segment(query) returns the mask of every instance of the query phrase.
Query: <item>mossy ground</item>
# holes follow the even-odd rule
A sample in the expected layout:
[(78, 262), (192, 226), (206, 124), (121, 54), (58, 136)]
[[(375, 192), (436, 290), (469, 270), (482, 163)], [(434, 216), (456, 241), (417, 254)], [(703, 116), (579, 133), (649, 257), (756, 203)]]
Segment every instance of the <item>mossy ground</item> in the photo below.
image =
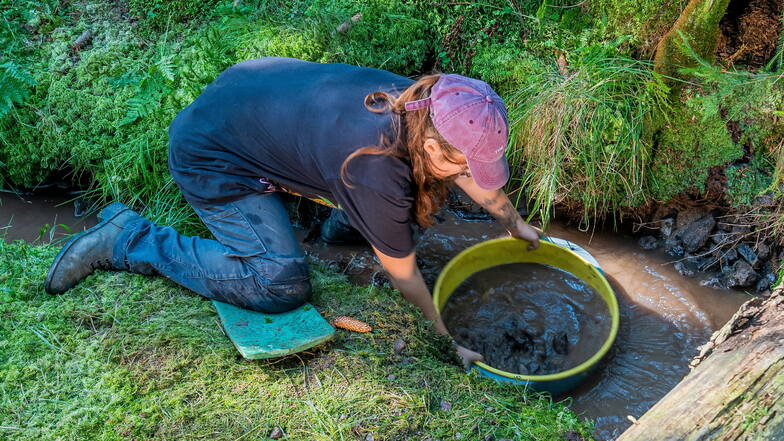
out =
[[(483, 439), (487, 435), (518, 440), (561, 440), (569, 430), (589, 438), (590, 424), (546, 396), (533, 394), (517, 386), (500, 385), (485, 378), (466, 374), (451, 354), (450, 343), (435, 336), (412, 308), (393, 291), (347, 284), (345, 278), (314, 268), (315, 306), (326, 318), (345, 313), (370, 323), (375, 330), (367, 335), (339, 331), (336, 340), (320, 349), (270, 361), (244, 361), (222, 332), (212, 304), (164, 279), (104, 271), (95, 275), (60, 297), (43, 293), (42, 282), (58, 247), (0, 242), (0, 438), (10, 440), (90, 439), (112, 440), (173, 439), (265, 440), (276, 425), (292, 440), (368, 440), (426, 440)], [(397, 337), (407, 342), (402, 354), (396, 355), (391, 345)]]

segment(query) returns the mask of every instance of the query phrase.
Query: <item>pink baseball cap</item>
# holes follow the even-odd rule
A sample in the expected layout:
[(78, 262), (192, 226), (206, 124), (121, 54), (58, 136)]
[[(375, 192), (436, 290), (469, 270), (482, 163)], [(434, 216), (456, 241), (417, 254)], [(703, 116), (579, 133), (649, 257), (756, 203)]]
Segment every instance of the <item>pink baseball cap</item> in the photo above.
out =
[(503, 187), (509, 179), (509, 167), (504, 155), (508, 140), (507, 110), (502, 100), (486, 82), (454, 74), (442, 74), (432, 88), (430, 97), (405, 103), (406, 112), (429, 107), (431, 118), (436, 129), (443, 138), (466, 156), (470, 171), (477, 184), (483, 189), (494, 190)]

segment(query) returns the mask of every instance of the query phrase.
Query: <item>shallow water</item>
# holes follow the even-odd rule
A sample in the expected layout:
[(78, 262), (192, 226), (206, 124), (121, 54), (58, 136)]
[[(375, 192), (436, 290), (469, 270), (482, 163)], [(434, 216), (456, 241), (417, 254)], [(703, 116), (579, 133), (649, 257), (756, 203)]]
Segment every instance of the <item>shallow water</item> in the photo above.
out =
[(607, 339), (610, 330), (611, 318), (606, 303), (591, 286), (569, 273), (554, 267), (533, 263), (509, 263), (488, 268), (472, 275), (460, 284), (450, 296), (442, 312), (446, 327), (458, 343), (483, 355), (486, 363), (501, 370), (526, 375), (545, 375), (563, 371), (579, 365), (596, 353)]
[[(721, 291), (699, 285), (699, 280), (684, 278), (673, 269), (667, 256), (658, 251), (644, 251), (638, 248), (634, 238), (615, 233), (597, 233), (592, 236), (556, 223), (550, 227), (548, 234), (569, 240), (583, 247), (596, 258), (616, 289), (621, 315), (619, 334), (613, 347), (593, 376), (577, 389), (559, 399), (570, 398), (572, 410), (596, 421), (596, 439), (613, 439), (630, 425), (627, 415), (638, 418), (677, 384), (688, 371), (688, 362), (696, 353), (696, 349), (709, 338), (712, 332), (724, 324), (749, 296), (736, 291)], [(67, 231), (80, 231), (95, 224), (95, 217), (74, 217), (74, 207), (65, 197), (43, 196), (21, 198), (0, 192), (0, 235), (6, 239), (44, 242), (60, 240)], [(418, 262), (427, 282), (432, 286), (442, 267), (456, 254), (467, 247), (485, 240), (506, 235), (496, 222), (464, 220), (448, 211), (442, 211), (439, 223), (425, 232), (417, 244)], [(383, 282), (382, 269), (367, 246), (326, 246), (318, 241), (302, 244), (312, 259), (321, 261), (346, 274), (354, 283)]]
[(23, 240), (29, 242), (42, 243), (57, 242), (70, 233), (81, 231), (95, 225), (98, 221), (93, 217), (81, 215), (82, 207), (75, 207), (73, 201), (58, 194), (29, 196), (0, 192), (0, 234), (6, 241)]

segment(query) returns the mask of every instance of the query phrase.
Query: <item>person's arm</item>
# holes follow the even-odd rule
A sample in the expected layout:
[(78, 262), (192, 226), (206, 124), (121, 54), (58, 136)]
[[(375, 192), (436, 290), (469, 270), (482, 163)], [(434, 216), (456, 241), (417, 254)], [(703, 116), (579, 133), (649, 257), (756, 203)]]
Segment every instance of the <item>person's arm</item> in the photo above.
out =
[[(373, 247), (374, 251), (378, 257), (387, 273), (393, 286), (398, 290), (407, 301), (419, 307), (425, 319), (433, 321), (435, 331), (443, 335), (448, 335), (448, 331), (433, 304), (430, 292), (416, 263), (415, 252), (403, 258), (390, 257)], [(479, 361), (483, 359), (480, 354), (455, 344), (457, 352), (466, 367), (475, 361)]]
[(512, 236), (530, 242), (528, 249), (531, 250), (538, 248), (541, 231), (527, 224), (516, 210), (507, 196), (501, 189), (497, 190), (487, 190), (483, 189), (477, 185), (473, 178), (462, 176), (455, 180), (455, 184), (459, 186), (469, 197), (480, 205), (506, 228)]

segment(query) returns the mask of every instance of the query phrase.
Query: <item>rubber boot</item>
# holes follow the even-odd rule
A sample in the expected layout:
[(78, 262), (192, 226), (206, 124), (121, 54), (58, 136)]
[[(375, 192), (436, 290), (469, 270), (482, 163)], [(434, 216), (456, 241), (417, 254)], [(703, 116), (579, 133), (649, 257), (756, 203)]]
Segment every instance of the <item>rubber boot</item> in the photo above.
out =
[(123, 204), (115, 202), (106, 207), (98, 216), (102, 221), (95, 226), (75, 236), (66, 243), (55, 258), (50, 268), (45, 281), (45, 290), (51, 294), (62, 294), (74, 286), (97, 269), (116, 269), (112, 262), (113, 251), (117, 238), (127, 224), (142, 217)]
[(329, 244), (336, 245), (363, 244), (367, 242), (358, 230), (351, 226), (345, 214), (342, 210), (333, 209), (329, 217), (325, 220), (321, 226), (320, 236), (323, 241)]

